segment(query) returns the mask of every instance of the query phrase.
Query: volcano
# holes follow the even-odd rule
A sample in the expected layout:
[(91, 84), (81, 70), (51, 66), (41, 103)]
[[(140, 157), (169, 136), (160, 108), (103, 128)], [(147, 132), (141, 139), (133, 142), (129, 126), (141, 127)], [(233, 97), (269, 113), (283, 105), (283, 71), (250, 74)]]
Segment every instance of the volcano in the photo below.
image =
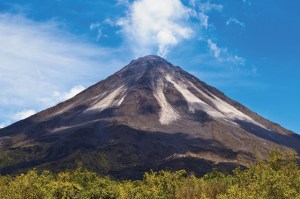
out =
[(229, 98), (215, 88), (210, 86), (178, 67), (158, 56), (149, 55), (132, 61), (118, 72), (94, 85), (70, 99), (55, 106), (0, 130), (0, 174), (7, 174), (23, 172), (31, 168), (48, 169), (54, 172), (78, 167), (83, 167), (103, 175), (108, 175), (120, 179), (140, 179), (145, 171), (165, 169), (174, 170), (184, 169), (200, 176), (215, 167), (220, 169), (229, 170), (238, 166), (246, 167), (260, 160), (266, 159), (270, 150), (276, 148), (283, 151), (290, 150), (300, 153), (300, 139), (298, 135), (258, 115), (239, 103)]

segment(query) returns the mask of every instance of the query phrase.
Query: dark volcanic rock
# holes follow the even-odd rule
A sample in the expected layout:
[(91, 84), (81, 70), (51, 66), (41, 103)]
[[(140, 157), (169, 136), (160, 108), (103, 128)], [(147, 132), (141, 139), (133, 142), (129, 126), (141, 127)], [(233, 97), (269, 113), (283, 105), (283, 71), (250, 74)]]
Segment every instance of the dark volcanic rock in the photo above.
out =
[(226, 97), (223, 93), (199, 80), (195, 77), (157, 56), (147, 56), (135, 60), (113, 75), (82, 92), (73, 98), (8, 127), (0, 130), (0, 170), (1, 174), (22, 172), (34, 167), (41, 169), (48, 169), (55, 171), (81, 166), (105, 175), (109, 175), (121, 179), (125, 178), (136, 179), (141, 177), (145, 171), (164, 169), (176, 170), (184, 169), (199, 175), (209, 171), (214, 167), (229, 170), (237, 166), (247, 166), (252, 163), (266, 158), (269, 150), (276, 148), (283, 150), (287, 149), (299, 152), (300, 148), (300, 140), (299, 136), (261, 117), (244, 106)]

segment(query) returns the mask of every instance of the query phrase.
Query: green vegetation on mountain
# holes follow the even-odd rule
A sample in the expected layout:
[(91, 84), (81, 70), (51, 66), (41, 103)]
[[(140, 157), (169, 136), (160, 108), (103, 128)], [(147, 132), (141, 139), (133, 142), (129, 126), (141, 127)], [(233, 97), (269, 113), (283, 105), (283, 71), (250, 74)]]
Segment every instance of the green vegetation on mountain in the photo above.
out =
[(200, 178), (188, 174), (184, 171), (171, 172), (167, 171), (152, 172), (146, 173), (142, 180), (132, 181), (118, 181), (105, 177), (100, 177), (95, 173), (80, 169), (61, 172), (56, 174), (48, 171), (39, 172), (36, 170), (32, 170), (24, 174), (17, 176), (0, 176), (0, 198), (3, 199), (23, 198), (21, 199), (40, 198), (114, 198), (128, 199), (132, 198), (151, 199), (158, 199), (207, 198), (229, 199), (240, 198), (238, 199), (250, 198), (256, 199), (263, 198), (272, 198), (276, 199), (283, 198), (300, 199), (300, 173), (295, 154), (289, 153), (283, 154), (276, 150), (272, 150), (268, 161), (258, 163), (245, 170), (236, 169), (232, 174), (226, 174), (216, 171), (214, 171)]

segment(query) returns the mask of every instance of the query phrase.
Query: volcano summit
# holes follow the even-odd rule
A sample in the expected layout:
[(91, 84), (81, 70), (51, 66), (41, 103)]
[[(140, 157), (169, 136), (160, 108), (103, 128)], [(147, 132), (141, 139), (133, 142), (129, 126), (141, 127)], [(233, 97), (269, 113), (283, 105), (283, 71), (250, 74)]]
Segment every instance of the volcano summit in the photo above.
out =
[(131, 179), (140, 178), (145, 171), (163, 169), (185, 169), (200, 175), (216, 167), (223, 169), (229, 169), (239, 166), (247, 166), (259, 160), (266, 158), (269, 150), (274, 149), (300, 151), (300, 139), (298, 135), (286, 129), (263, 118), (237, 102), (225, 96), (222, 92), (208, 85), (176, 66), (157, 56), (149, 55), (132, 61), (117, 73), (94, 85), (67, 101), (0, 130), (0, 173), (17, 173), (34, 167), (40, 169), (48, 169), (55, 171), (81, 166), (104, 175), (110, 175), (114, 177)]

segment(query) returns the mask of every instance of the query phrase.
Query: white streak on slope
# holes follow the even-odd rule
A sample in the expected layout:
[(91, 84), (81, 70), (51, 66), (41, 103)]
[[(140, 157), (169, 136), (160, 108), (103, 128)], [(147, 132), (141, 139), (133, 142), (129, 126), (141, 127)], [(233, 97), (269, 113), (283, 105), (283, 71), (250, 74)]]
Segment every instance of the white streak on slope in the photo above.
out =
[(98, 110), (96, 111), (101, 111), (110, 107), (120, 106), (124, 99), (124, 95), (121, 99), (116, 99), (119, 95), (127, 91), (123, 87), (125, 86), (121, 86), (115, 90), (107, 96), (106, 97), (102, 99), (98, 102), (88, 109), (85, 111)]
[(193, 83), (189, 82), (191, 86), (195, 89), (206, 98), (212, 102), (220, 112), (221, 112), (227, 117), (233, 120), (237, 120), (235, 119), (247, 121), (265, 128), (264, 126), (258, 123), (252, 119), (252, 118), (238, 110), (234, 107), (229, 104), (216, 96), (214, 94), (210, 93), (211, 97), (204, 92), (200, 89), (196, 87)]
[(158, 102), (161, 108), (160, 113), (160, 118), (159, 120), (161, 124), (166, 125), (170, 124), (171, 122), (175, 121), (181, 117), (167, 101), (163, 92), (163, 83), (160, 83), (157, 87), (155, 93), (154, 91), (154, 96)]
[(119, 101), (118, 99), (117, 106), (120, 106), (123, 102), (126, 96), (126, 93)]
[(69, 110), (73, 107), (73, 104), (72, 104), (68, 105), (68, 106), (64, 108), (59, 110), (59, 111), (56, 112), (51, 115), (52, 116), (58, 115), (65, 112)]
[[(91, 100), (100, 99), (105, 95), (107, 94), (107, 90), (106, 92), (100, 94), (92, 98), (91, 99)], [(96, 100), (96, 102), (97, 102), (97, 101)]]
[(188, 89), (185, 84), (184, 84), (180, 82), (176, 83), (177, 82), (173, 81), (169, 74), (166, 76), (166, 80), (173, 84), (176, 89), (181, 93), (188, 103), (189, 109), (189, 111), (194, 112), (196, 111), (194, 110), (202, 110), (206, 112), (208, 114), (214, 117), (220, 118), (224, 118), (225, 116), (220, 112), (215, 109), (201, 100), (188, 90)]

